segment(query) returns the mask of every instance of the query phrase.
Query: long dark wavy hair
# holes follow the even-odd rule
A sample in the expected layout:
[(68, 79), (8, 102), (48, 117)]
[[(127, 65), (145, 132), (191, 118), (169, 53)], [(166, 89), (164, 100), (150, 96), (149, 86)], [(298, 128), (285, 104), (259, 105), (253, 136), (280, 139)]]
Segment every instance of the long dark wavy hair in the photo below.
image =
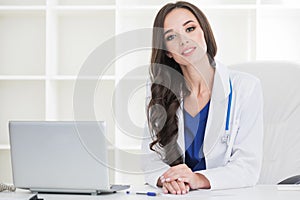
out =
[(151, 91), (151, 98), (147, 108), (147, 114), (149, 130), (153, 141), (150, 145), (150, 149), (160, 154), (164, 162), (172, 166), (183, 163), (183, 152), (179, 147), (177, 142), (178, 134), (178, 118), (176, 114), (182, 100), (186, 96), (190, 94), (189, 90), (186, 83), (180, 66), (174, 59), (167, 56), (167, 51), (164, 39), (163, 31), (165, 18), (173, 9), (180, 8), (186, 9), (193, 13), (202, 28), (207, 46), (207, 55), (211, 65), (215, 65), (214, 58), (218, 49), (209, 23), (206, 17), (200, 9), (190, 3), (182, 1), (179, 1), (175, 3), (169, 3), (162, 7), (156, 16), (153, 26), (151, 63), (150, 67)]

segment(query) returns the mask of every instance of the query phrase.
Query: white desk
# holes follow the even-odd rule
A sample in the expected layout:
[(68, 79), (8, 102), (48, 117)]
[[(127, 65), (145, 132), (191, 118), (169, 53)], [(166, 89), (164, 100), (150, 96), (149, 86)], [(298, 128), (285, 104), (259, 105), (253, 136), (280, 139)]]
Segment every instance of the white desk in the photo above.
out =
[[(112, 194), (107, 194), (95, 196), (85, 195), (67, 195), (45, 194), (38, 194), (39, 198), (43, 198), (45, 200), (95, 200), (99, 199), (112, 200), (132, 200), (155, 199), (178, 199), (182, 200), (195, 199), (207, 200), (205, 199), (222, 200), (269, 200), (267, 199), (276, 200), (300, 200), (300, 190), (289, 191), (285, 190), (278, 190), (275, 185), (258, 185), (258, 186), (247, 188), (224, 190), (213, 191), (207, 190), (202, 190), (192, 191), (185, 195), (165, 195), (163, 194), (159, 196), (154, 197), (150, 197), (145, 195), (127, 194), (123, 191)], [(131, 191), (132, 190), (137, 191), (150, 191), (161, 192), (161, 189), (154, 189), (148, 186), (143, 186), (141, 187), (132, 187)], [(18, 190), (17, 193), (27, 193), (27, 191), (22, 191)], [(0, 199), (4, 194), (0, 193)]]

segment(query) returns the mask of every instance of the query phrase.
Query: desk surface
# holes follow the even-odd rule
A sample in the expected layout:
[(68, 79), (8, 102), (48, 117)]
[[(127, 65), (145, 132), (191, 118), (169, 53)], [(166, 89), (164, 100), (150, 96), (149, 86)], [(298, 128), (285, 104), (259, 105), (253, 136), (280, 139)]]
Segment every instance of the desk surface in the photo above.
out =
[[(127, 194), (123, 191), (112, 194), (105, 194), (96, 196), (84, 195), (67, 195), (45, 194), (38, 194), (39, 198), (43, 198), (45, 200), (95, 200), (97, 199), (116, 200), (120, 199), (125, 200), (139, 200), (155, 198), (156, 199), (179, 199), (183, 200), (194, 199), (199, 199), (203, 200), (207, 199), (222, 200), (242, 200), (246, 199), (253, 200), (263, 200), (267, 199), (278, 200), (300, 200), (300, 187), (296, 190), (278, 190), (276, 185), (259, 185), (254, 187), (236, 189), (224, 190), (213, 191), (209, 190), (198, 190), (192, 191), (185, 195), (175, 195), (167, 194), (169, 195), (162, 194), (156, 197), (149, 197), (145, 195)], [(155, 189), (149, 186), (144, 186), (140, 187), (134, 186), (130, 189), (133, 191), (143, 191), (141, 192), (149, 191), (160, 192), (161, 194), (161, 189)], [(3, 199), (4, 195), (6, 195), (9, 193), (0, 193), (0, 199)], [(29, 193), (26, 191), (17, 190), (17, 193)]]

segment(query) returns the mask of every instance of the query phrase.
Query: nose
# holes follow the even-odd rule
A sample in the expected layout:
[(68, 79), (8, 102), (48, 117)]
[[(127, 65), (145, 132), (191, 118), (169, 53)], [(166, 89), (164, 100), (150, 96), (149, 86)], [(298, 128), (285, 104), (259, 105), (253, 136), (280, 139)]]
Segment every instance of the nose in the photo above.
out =
[(180, 37), (180, 45), (183, 46), (184, 46), (184, 45), (189, 43), (188, 38), (182, 35)]

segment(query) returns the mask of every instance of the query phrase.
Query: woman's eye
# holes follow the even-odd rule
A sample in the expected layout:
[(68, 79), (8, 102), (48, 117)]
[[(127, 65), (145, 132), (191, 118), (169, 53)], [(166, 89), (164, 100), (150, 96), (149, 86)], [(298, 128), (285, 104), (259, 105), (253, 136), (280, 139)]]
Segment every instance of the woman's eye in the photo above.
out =
[(170, 35), (166, 37), (166, 40), (169, 41), (173, 40), (176, 36), (177, 35)]
[(196, 27), (190, 27), (186, 29), (186, 32), (190, 32), (196, 29), (194, 28)]

